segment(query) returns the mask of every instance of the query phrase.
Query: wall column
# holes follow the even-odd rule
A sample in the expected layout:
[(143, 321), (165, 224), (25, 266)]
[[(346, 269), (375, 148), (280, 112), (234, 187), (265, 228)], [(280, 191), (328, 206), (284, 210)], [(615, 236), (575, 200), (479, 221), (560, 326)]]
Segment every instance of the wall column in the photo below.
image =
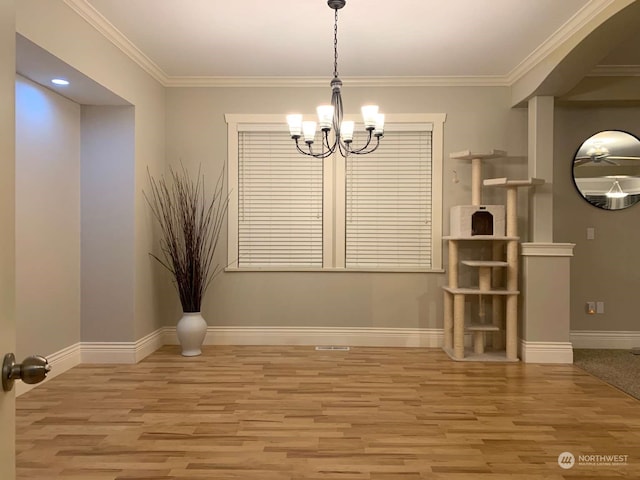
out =
[(528, 177), (545, 179), (544, 184), (530, 190), (529, 213), (529, 230), (532, 242), (553, 242), (553, 167), (554, 145), (554, 98), (549, 96), (530, 98), (528, 106)]
[(544, 184), (530, 190), (529, 205), (529, 231), (532, 242), (522, 244), (522, 320), (521, 359), (528, 363), (573, 363), (573, 352), (570, 337), (570, 258), (573, 254), (574, 244), (553, 243), (553, 207), (554, 97), (544, 96), (530, 99), (528, 105), (528, 177), (545, 179)]

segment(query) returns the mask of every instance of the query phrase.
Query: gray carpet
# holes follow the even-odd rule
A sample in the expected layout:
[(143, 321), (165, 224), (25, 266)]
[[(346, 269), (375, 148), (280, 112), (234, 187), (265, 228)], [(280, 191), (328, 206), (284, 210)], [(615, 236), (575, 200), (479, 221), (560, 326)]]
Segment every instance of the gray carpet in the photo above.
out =
[(588, 349), (574, 349), (574, 364), (580, 368), (636, 398), (640, 399), (640, 355), (633, 355), (630, 350)]

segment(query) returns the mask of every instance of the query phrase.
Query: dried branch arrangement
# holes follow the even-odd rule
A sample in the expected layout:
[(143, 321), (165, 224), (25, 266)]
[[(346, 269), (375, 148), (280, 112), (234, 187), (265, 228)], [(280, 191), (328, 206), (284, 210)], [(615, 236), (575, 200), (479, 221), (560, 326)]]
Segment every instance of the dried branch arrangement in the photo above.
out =
[(219, 264), (212, 264), (228, 206), (229, 196), (224, 190), (225, 170), (222, 171), (216, 183), (211, 197), (207, 196), (205, 190), (205, 179), (199, 167), (196, 180), (189, 177), (186, 167), (182, 166), (181, 171), (177, 172), (170, 168), (169, 184), (162, 175), (157, 181), (147, 170), (151, 193), (142, 192), (160, 228), (160, 245), (161, 255), (149, 254), (172, 274), (174, 283), (179, 294), (184, 313), (200, 312), (202, 299), (211, 282), (220, 271)]

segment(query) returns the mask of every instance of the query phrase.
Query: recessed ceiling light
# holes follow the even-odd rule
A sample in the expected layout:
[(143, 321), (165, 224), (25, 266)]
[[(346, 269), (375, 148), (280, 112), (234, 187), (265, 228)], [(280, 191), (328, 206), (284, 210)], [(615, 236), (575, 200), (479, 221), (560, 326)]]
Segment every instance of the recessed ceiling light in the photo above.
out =
[(69, 85), (70, 82), (64, 79), (56, 78), (54, 79), (52, 79), (51, 82), (56, 85)]

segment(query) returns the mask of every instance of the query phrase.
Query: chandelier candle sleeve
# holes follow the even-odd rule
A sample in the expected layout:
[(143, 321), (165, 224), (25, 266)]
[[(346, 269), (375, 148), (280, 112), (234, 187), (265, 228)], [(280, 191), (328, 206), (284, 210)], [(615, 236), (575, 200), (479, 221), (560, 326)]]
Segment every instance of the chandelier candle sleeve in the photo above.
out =
[[(379, 107), (375, 105), (366, 105), (361, 108), (364, 128), (368, 135), (364, 145), (358, 148), (352, 146), (354, 127), (354, 121), (343, 121), (343, 105), (341, 95), (342, 82), (339, 77), (337, 64), (338, 54), (338, 11), (345, 6), (347, 0), (328, 0), (327, 4), (334, 12), (334, 68), (333, 77), (330, 83), (332, 91), (331, 104), (317, 107), (318, 122), (303, 121), (302, 115), (298, 114), (287, 115), (287, 120), (291, 137), (295, 142), (296, 149), (302, 154), (317, 158), (326, 158), (337, 152), (344, 157), (352, 154), (363, 155), (371, 153), (377, 149), (384, 134), (384, 114), (378, 113)], [(317, 125), (321, 132), (322, 152), (313, 153), (312, 147), (315, 137)], [(298, 141), (303, 135), (306, 147)], [(328, 135), (333, 130), (333, 135)]]
[(291, 114), (287, 116), (287, 122), (289, 126), (290, 133), (292, 138), (300, 138), (302, 131), (302, 115), (298, 114)]
[(343, 121), (342, 123), (340, 132), (341, 138), (346, 144), (352, 142), (353, 138), (354, 127), (355, 125), (353, 121)]
[(381, 113), (377, 113), (375, 123), (374, 134), (377, 138), (378, 137), (382, 136), (384, 132), (384, 127), (385, 115)]
[(322, 105), (317, 107), (318, 122), (319, 126), (322, 131), (330, 131), (333, 121), (334, 111), (334, 107), (331, 105)]
[(373, 130), (375, 127), (377, 118), (378, 110), (378, 105), (364, 105), (361, 109), (363, 119), (366, 130)]
[(315, 137), (316, 129), (316, 122), (310, 121), (304, 121), (302, 124), (303, 134), (305, 142), (309, 144), (313, 143)]

